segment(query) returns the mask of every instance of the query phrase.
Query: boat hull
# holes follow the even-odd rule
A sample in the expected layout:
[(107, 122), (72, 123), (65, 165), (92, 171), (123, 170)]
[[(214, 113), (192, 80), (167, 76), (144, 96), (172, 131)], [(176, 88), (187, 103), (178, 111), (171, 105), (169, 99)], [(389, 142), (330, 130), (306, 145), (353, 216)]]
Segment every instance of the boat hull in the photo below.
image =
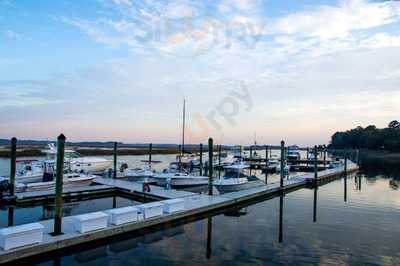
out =
[(214, 184), (214, 185), (219, 192), (222, 193), (236, 192), (237, 191), (248, 189), (256, 187), (263, 185), (263, 182), (261, 181), (250, 181), (246, 183), (236, 184)]
[[(174, 187), (182, 187), (199, 186), (203, 186), (208, 184), (208, 177), (202, 176), (189, 177), (183, 176), (184, 177), (179, 176), (179, 177), (174, 176), (172, 177), (168, 177), (172, 180), (170, 180), (170, 185)], [(154, 179), (158, 186), (166, 186), (167, 184), (167, 176), (155, 176)]]

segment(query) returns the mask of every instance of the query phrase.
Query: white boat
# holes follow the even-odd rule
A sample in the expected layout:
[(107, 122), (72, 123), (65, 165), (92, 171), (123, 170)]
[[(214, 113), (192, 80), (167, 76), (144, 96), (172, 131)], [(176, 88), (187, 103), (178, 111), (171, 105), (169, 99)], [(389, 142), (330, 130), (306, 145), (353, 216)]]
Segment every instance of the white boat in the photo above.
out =
[(174, 187), (179, 187), (200, 186), (207, 185), (208, 183), (208, 177), (206, 176), (196, 176), (185, 173), (179, 172), (174, 173), (170, 173), (166, 172), (168, 173), (163, 173), (155, 174), (153, 177), (158, 186), (167, 186), (167, 183), (168, 184)]
[[(88, 156), (83, 156), (74, 150), (70, 150), (66, 149), (65, 152), (65, 161), (70, 163), (71, 171), (75, 172), (84, 173), (104, 173), (105, 170), (112, 166), (113, 160), (100, 157)], [(46, 154), (46, 160), (56, 160), (57, 150), (54, 144), (49, 144), (47, 150), (42, 150), (42, 152)]]
[(295, 145), (293, 146), (289, 146), (288, 149), (287, 156), (286, 156), (288, 160), (300, 160), (301, 156), (300, 154), (299, 147)]
[(148, 183), (150, 183), (155, 182), (153, 177), (154, 177), (155, 172), (153, 171), (149, 168), (136, 168), (132, 169), (128, 169), (124, 171), (123, 176), (129, 180), (130, 181), (141, 182), (145, 181)]
[[(289, 174), (290, 169), (290, 165), (289, 165), (285, 163), (284, 166), (284, 171), (285, 175)], [(278, 173), (282, 172), (281, 171), (281, 167), (280, 163), (276, 166), (275, 171)]]
[(220, 179), (214, 182), (213, 184), (220, 193), (224, 193), (237, 191), (251, 188), (262, 185), (264, 183), (255, 176), (248, 176), (242, 173), (243, 170), (251, 168), (249, 167), (251, 166), (242, 162), (239, 162), (232, 165), (224, 167), (226, 172), (224, 176)]
[[(63, 183), (63, 187), (71, 187), (76, 186), (89, 185), (94, 182), (95, 177), (97, 176), (74, 173), (71, 173), (73, 174), (64, 174)], [(50, 181), (35, 182), (29, 183), (16, 182), (16, 183), (15, 187), (17, 192), (27, 192), (41, 190), (53, 189), (55, 186), (56, 181), (54, 179)]]

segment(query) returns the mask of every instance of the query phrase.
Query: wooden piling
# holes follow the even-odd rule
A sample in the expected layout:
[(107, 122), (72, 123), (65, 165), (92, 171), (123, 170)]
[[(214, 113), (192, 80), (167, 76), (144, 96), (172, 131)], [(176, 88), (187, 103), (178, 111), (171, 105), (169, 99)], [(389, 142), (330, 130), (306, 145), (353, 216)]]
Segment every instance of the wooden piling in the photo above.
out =
[(151, 169), (152, 157), (152, 143), (150, 143), (149, 146), (149, 165)]
[(209, 176), (208, 185), (208, 193), (209, 195), (213, 195), (213, 139), (211, 138), (209, 138), (208, 143), (209, 155), (208, 172)]
[(17, 140), (14, 136), (11, 140), (11, 154), (10, 177), (10, 195), (13, 196), (14, 196), (15, 192), (15, 185), (16, 167), (16, 160), (17, 144)]
[(221, 145), (219, 145), (218, 148), (218, 165), (219, 163), (218, 168), (218, 176), (220, 179), (221, 169)]
[(280, 168), (281, 166), (280, 173), (280, 187), (283, 188), (284, 174), (284, 167), (285, 157), (284, 159), (285, 153), (285, 143), (282, 139), (281, 144), (281, 155)]
[(307, 159), (306, 157), (307, 163), (307, 168), (309, 165), (309, 149), (307, 146)]
[(318, 156), (317, 152), (318, 152), (317, 148), (318, 149), (316, 145), (315, 144), (314, 151), (314, 177), (316, 182), (318, 178), (318, 157), (316, 156)]
[(57, 140), (57, 150), (56, 173), (56, 181), (55, 194), (56, 192), (55, 199), (55, 208), (54, 229), (53, 236), (60, 235), (62, 234), (62, 214), (63, 202), (62, 198), (63, 188), (63, 182), (64, 162), (65, 142), (66, 138), (62, 133)]
[(266, 156), (265, 171), (265, 184), (269, 183), (268, 182), (268, 145), (266, 145), (265, 148)]
[(326, 162), (327, 152), (325, 144), (323, 148), (324, 149), (323, 152), (324, 156), (323, 154), (324, 167), (325, 169), (326, 165)]
[(114, 142), (113, 160), (113, 178), (116, 179), (117, 177), (117, 157), (118, 147), (118, 143), (116, 142)]
[(200, 176), (204, 175), (203, 174), (203, 144), (200, 143), (200, 159), (199, 166)]
[(347, 202), (347, 150), (345, 150), (344, 153), (344, 201)]

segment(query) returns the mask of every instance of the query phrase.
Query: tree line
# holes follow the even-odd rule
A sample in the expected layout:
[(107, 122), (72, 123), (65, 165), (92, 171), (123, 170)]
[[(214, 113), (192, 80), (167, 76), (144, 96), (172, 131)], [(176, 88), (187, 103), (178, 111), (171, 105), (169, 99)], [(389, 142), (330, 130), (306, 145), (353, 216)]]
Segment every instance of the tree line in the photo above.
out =
[(331, 142), (328, 148), (337, 149), (343, 149), (347, 148), (358, 149), (363, 148), (367, 149), (380, 150), (385, 150), (393, 152), (400, 152), (400, 122), (396, 120), (390, 122), (386, 128), (378, 128), (373, 125), (368, 126), (364, 128), (360, 126), (353, 129), (342, 132), (336, 132), (331, 138)]

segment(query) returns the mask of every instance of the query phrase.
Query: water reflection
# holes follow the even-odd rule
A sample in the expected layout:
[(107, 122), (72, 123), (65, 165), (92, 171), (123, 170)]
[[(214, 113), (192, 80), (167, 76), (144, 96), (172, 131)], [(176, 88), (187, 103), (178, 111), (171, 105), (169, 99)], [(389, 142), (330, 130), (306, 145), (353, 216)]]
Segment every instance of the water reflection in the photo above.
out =
[(317, 221), (317, 199), (318, 185), (315, 185), (314, 190), (314, 194), (313, 209), (313, 222), (316, 223)]
[(209, 260), (211, 258), (212, 252), (212, 216), (208, 216), (207, 221), (207, 239), (206, 254), (206, 258)]
[(283, 200), (284, 196), (283, 191), (280, 197), (280, 201), (279, 214), (279, 243), (282, 243), (283, 241)]

